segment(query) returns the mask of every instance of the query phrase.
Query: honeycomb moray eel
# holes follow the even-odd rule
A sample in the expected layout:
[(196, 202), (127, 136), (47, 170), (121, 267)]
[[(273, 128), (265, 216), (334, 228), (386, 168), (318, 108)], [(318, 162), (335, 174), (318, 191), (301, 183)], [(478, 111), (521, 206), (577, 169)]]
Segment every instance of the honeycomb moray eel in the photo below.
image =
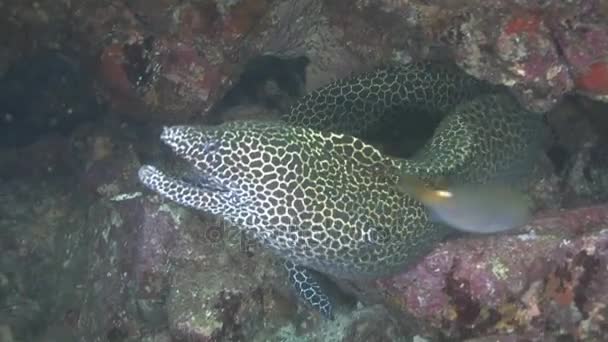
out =
[[(320, 286), (319, 272), (347, 280), (383, 276), (402, 269), (428, 252), (452, 230), (444, 225), (433, 223), (421, 202), (395, 189), (395, 184), (403, 173), (416, 175), (426, 179), (446, 177), (454, 181), (483, 182), (522, 168), (527, 172), (524, 155), (534, 157), (542, 126), (542, 116), (524, 111), (509, 95), (498, 92), (452, 67), (428, 63), (391, 66), (330, 84), (303, 97), (281, 121), (238, 121), (215, 126), (173, 126), (164, 128), (160, 138), (178, 155), (194, 166), (197, 173), (196, 182), (169, 175), (152, 166), (143, 165), (138, 177), (148, 188), (176, 203), (218, 215), (247, 232), (284, 260), (292, 283), (303, 299), (327, 317), (332, 317), (332, 305)], [(438, 113), (445, 116), (429, 141), (413, 158), (401, 159), (386, 155), (356, 136), (363, 136), (388, 113), (401, 111)]]

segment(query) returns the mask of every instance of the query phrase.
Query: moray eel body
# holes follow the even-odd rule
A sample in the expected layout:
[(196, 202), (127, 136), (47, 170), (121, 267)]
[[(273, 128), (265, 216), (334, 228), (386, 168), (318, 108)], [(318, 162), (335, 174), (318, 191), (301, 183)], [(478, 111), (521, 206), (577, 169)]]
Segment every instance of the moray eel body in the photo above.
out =
[(365, 137), (384, 127), (383, 123), (391, 124), (396, 116), (430, 115), (439, 119), (455, 106), (485, 93), (493, 91), (494, 87), (469, 76), (452, 64), (422, 63), (400, 64), (390, 65), (346, 79), (334, 82), (313, 91), (294, 104), (289, 112), (282, 117), (283, 121), (289, 124), (327, 131), (344, 133), (360, 137)]
[[(199, 175), (197, 182), (189, 182), (171, 176), (152, 166), (144, 165), (139, 172), (139, 179), (150, 189), (176, 203), (220, 216), (246, 231), (285, 260), (293, 284), (304, 299), (328, 317), (332, 315), (331, 304), (319, 286), (314, 271), (349, 279), (381, 276), (401, 269), (426, 253), (451, 231), (445, 225), (432, 223), (421, 202), (394, 188), (401, 174), (411, 174), (426, 179), (446, 177), (455, 182), (484, 182), (526, 167), (522, 161), (534, 157), (542, 125), (539, 116), (525, 111), (508, 94), (482, 93), (489, 88), (458, 71), (426, 63), (391, 67), (331, 84), (304, 97), (281, 122), (263, 122), (243, 121), (208, 127), (190, 126), (165, 127), (160, 138), (178, 155), (194, 166)], [(411, 159), (388, 157), (353, 134), (363, 136), (389, 113), (400, 109), (448, 113), (427, 145)]]

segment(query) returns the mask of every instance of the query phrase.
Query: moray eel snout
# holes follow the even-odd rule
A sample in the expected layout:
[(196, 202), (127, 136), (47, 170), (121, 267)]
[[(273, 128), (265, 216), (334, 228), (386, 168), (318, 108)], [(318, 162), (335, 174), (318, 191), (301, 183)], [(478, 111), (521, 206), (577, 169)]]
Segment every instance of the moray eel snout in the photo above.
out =
[(219, 166), (219, 161), (221, 152), (220, 147), (220, 143), (222, 138), (218, 131), (207, 128), (192, 126), (165, 126), (160, 136), (161, 141), (171, 148), (176, 155), (192, 163), (196, 168), (202, 172), (210, 172)]
[[(160, 137), (163, 142), (171, 148), (175, 155), (189, 162), (194, 171), (187, 177), (174, 177), (153, 166), (147, 165), (142, 166), (137, 175), (145, 186), (175, 202), (197, 209), (208, 210), (215, 207), (214, 213), (222, 213), (219, 207), (223, 201), (236, 205), (241, 195), (237, 184), (239, 173), (238, 166), (238, 152), (220, 143), (225, 140), (220, 131), (196, 126), (171, 126), (164, 127)], [(227, 169), (231, 172), (230, 176), (227, 175)]]

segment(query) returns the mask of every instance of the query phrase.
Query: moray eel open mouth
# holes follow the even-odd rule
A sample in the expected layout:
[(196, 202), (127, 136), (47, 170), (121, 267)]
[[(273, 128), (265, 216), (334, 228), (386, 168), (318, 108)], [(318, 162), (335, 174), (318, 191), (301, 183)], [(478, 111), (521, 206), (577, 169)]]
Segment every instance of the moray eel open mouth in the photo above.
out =
[[(221, 146), (221, 132), (212, 128), (208, 128), (193, 126), (172, 126), (164, 127), (160, 137), (162, 142), (171, 148), (175, 155), (185, 160), (193, 167), (193, 171), (186, 176), (175, 177), (168, 174), (151, 165), (145, 165), (140, 168), (138, 175), (146, 187), (181, 204), (200, 209), (209, 209), (209, 202), (224, 200), (232, 202), (238, 201), (239, 190), (236, 184), (237, 177), (226, 177), (225, 171), (224, 157), (233, 152)], [(238, 163), (233, 163), (230, 168), (233, 176), (238, 175)], [(233, 161), (235, 156), (231, 156)]]

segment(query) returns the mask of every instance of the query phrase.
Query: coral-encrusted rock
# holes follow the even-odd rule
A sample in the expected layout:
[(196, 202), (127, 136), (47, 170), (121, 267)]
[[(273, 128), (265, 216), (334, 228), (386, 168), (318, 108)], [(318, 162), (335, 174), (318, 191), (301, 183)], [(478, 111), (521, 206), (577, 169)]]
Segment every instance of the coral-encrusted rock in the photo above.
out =
[(408, 331), (392, 319), (386, 308), (377, 305), (375, 306), (372, 305), (364, 309), (353, 312), (353, 317), (351, 322), (347, 326), (344, 333), (343, 341), (363, 342), (366, 341), (406, 341), (407, 333), (411, 334), (416, 331)]
[(578, 91), (598, 100), (608, 101), (608, 27), (606, 23), (606, 18), (601, 18), (598, 14), (598, 7), (594, 6), (583, 12), (558, 17), (558, 21), (554, 23), (557, 42), (562, 49), (564, 57), (570, 67), (570, 71), (574, 78), (575, 86)]
[(485, 2), (483, 6), (475, 8), (465, 7), (447, 16), (452, 18), (439, 31), (440, 40), (450, 46), (457, 64), (474, 76), (498, 84), (502, 84), (512, 88), (521, 101), (532, 110), (545, 111), (551, 108), (564, 93), (572, 89), (572, 81), (568, 73), (568, 67), (562, 59), (552, 37), (551, 32), (540, 9), (515, 7), (507, 3)]
[(54, 331), (65, 336), (71, 332), (74, 313), (78, 312), (80, 302), (78, 296), (80, 290), (77, 285), (81, 283), (86, 267), (87, 251), (82, 249), (83, 233), (79, 228), (86, 226), (86, 220), (81, 214), (86, 211), (86, 205), (80, 196), (68, 191), (74, 184), (61, 178), (52, 181), (26, 177), (27, 182), (20, 179), (0, 181), (0, 247), (2, 254), (0, 261), (0, 307), (0, 322), (9, 325), (16, 340), (21, 341), (38, 341), (48, 327), (55, 327)]
[[(142, 120), (156, 119), (171, 122), (182, 122), (200, 113), (204, 113), (214, 104), (225, 89), (224, 83), (227, 73), (231, 68), (231, 63), (226, 62), (222, 25), (227, 18), (219, 16), (215, 3), (210, 2), (206, 5), (190, 5), (176, 6), (179, 1), (155, 1), (151, 2), (135, 2), (129, 6), (85, 3), (78, 13), (78, 30), (85, 42), (105, 41), (109, 33), (113, 40), (103, 46), (98, 56), (98, 72), (111, 104), (114, 109), (134, 118)], [(154, 24), (155, 31), (147, 30), (148, 20)]]
[(438, 331), (443, 335), (455, 338), (463, 338), (515, 332), (521, 337), (532, 335), (538, 339), (555, 338), (561, 335), (598, 341), (606, 337), (607, 325), (602, 319), (605, 312), (608, 289), (608, 207), (601, 206), (549, 214), (539, 218), (526, 227), (528, 232), (520, 235), (457, 239), (443, 244), (409, 271), (377, 281), (376, 286), (384, 294), (386, 304), (401, 316), (405, 324), (408, 320), (417, 319), (419, 331), (432, 335)]
[(129, 290), (136, 287), (134, 272), (134, 255), (138, 223), (144, 219), (144, 215), (153, 213), (145, 210), (138, 198), (116, 202), (104, 200), (99, 201), (90, 208), (88, 218), (88, 228), (83, 242), (89, 253), (89, 262), (83, 287), (84, 291), (76, 326), (79, 335), (84, 339), (90, 341), (102, 341), (104, 337), (109, 336), (113, 338), (134, 336), (138, 330), (136, 306)]
[[(175, 1), (134, 2), (131, 6), (83, 3), (77, 13), (78, 32), (83, 42), (108, 41), (99, 53), (97, 64), (101, 82), (109, 101), (117, 111), (139, 119), (155, 119), (174, 122), (187, 120), (199, 114), (205, 114), (237, 79), (242, 66), (252, 57), (266, 53), (288, 56), (307, 55), (314, 61), (309, 70), (308, 81), (310, 89), (323, 85), (336, 77), (343, 77), (365, 65), (375, 65), (380, 56), (385, 57), (391, 56), (392, 49), (378, 48), (365, 42), (366, 49), (353, 53), (347, 42), (338, 40), (344, 30), (336, 25), (329, 26), (322, 0), (291, 1), (245, 0), (227, 3), (216, 1), (180, 5)], [(364, 52), (377, 51), (376, 57), (362, 56)], [(147, 29), (149, 20), (153, 24), (154, 31)], [(99, 45), (92, 45), (91, 50), (96, 51)], [(335, 17), (342, 16), (342, 12), (336, 12)], [(398, 22), (398, 16), (393, 16), (394, 22)]]
[(223, 72), (220, 65), (213, 62), (207, 57), (198, 52), (194, 41), (183, 41), (168, 37), (151, 37), (145, 38), (141, 37), (132, 42), (116, 43), (107, 47), (101, 54), (100, 64), (102, 79), (109, 91), (110, 101), (114, 109), (138, 119), (154, 119), (169, 122), (182, 122), (201, 112), (205, 112), (214, 104), (223, 88), (222, 84)]
[(486, 1), (482, 3), (461, 1), (446, 4), (438, 1), (401, 1), (357, 2), (355, 6), (346, 6), (338, 2), (321, 0), (246, 0), (233, 2), (209, 1), (191, 3), (166, 0), (132, 2), (128, 5), (84, 2), (74, 5), (77, 37), (91, 48), (107, 98), (115, 109), (136, 118), (183, 121), (206, 113), (237, 80), (242, 68), (250, 58), (268, 53), (283, 56), (308, 56), (312, 62), (308, 65), (307, 89), (314, 89), (332, 80), (388, 62), (433, 57), (452, 59), (468, 72), (480, 78), (511, 87), (526, 106), (536, 110), (548, 110), (567, 92), (575, 89), (595, 98), (604, 99), (606, 84), (606, 11), (599, 11), (599, 0), (579, 0), (566, 3), (555, 1)]
[(70, 150), (69, 145), (69, 141), (67, 138), (53, 134), (40, 139), (30, 145), (17, 148), (0, 148), (0, 178), (6, 179), (23, 178), (44, 178), (49, 176), (71, 174), (76, 170), (76, 166), (69, 154)]
[(167, 310), (172, 334), (179, 340), (194, 339), (198, 341), (244, 340), (276, 329), (294, 316), (296, 307), (294, 299), (268, 285), (285, 283), (285, 278), (281, 268), (277, 267), (270, 256), (256, 249), (254, 245), (246, 236), (234, 229), (227, 229), (224, 223), (207, 219), (202, 222), (180, 222), (178, 239), (171, 255), (175, 266), (167, 301)]
[[(90, 190), (86, 195), (93, 201), (86, 213), (87, 225), (82, 231), (81, 248), (87, 251), (88, 262), (84, 274), (82, 300), (75, 322), (76, 331), (82, 339), (89, 341), (102, 341), (106, 338), (120, 338), (141, 336), (141, 329), (166, 324), (166, 315), (162, 305), (168, 281), (168, 254), (175, 237), (175, 218), (169, 213), (159, 210), (159, 205), (145, 200), (141, 195), (140, 188), (134, 174), (139, 162), (131, 146), (125, 142), (119, 131), (114, 131), (114, 136), (102, 130), (92, 131), (84, 129), (73, 137), (82, 166), (81, 189)], [(116, 146), (117, 141), (124, 143)]]
[[(128, 2), (77, 0), (66, 7), (50, 4), (19, 6), (13, 11), (5, 11), (9, 28), (3, 32), (30, 32), (19, 25), (31, 28), (31, 35), (51, 35), (54, 46), (81, 45), (78, 51), (83, 58), (90, 58), (106, 97), (116, 111), (141, 120), (184, 121), (206, 114), (236, 80), (249, 58), (268, 53), (283, 56), (309, 56), (311, 63), (308, 68), (307, 89), (314, 89), (332, 80), (388, 62), (433, 57), (453, 60), (471, 74), (512, 88), (525, 105), (532, 109), (547, 110), (568, 91), (578, 91), (599, 100), (606, 100), (608, 73), (606, 46), (608, 42), (608, 12), (600, 0), (552, 1), (455, 1), (448, 3), (433, 0), (357, 2), (352, 6), (325, 0), (275, 0), (207, 1), (185, 2), (174, 0), (132, 1)], [(10, 49), (8, 61), (18, 57)], [(20, 35), (8, 35), (12, 46), (14, 38)]]
[(600, 10), (602, 2), (595, 0), (579, 0), (569, 2), (545, 1), (541, 3), (533, 1), (487, 1), (480, 5), (476, 3), (456, 4), (454, 11), (442, 11), (446, 17), (439, 16), (434, 22), (439, 32), (439, 40), (448, 45), (454, 54), (455, 61), (471, 74), (498, 84), (506, 85), (512, 88), (526, 106), (533, 110), (545, 111), (551, 108), (567, 91), (576, 90), (598, 99), (605, 99), (606, 84), (608, 80), (604, 61), (607, 56), (606, 42), (608, 30), (606, 23), (607, 12)]
[(92, 193), (108, 198), (110, 198), (126, 192), (133, 192), (139, 189), (139, 183), (136, 175), (139, 165), (132, 146), (128, 145), (123, 145), (115, 146), (109, 136), (101, 135), (91, 137), (92, 147), (93, 152), (85, 167), (82, 178), (82, 185)]

